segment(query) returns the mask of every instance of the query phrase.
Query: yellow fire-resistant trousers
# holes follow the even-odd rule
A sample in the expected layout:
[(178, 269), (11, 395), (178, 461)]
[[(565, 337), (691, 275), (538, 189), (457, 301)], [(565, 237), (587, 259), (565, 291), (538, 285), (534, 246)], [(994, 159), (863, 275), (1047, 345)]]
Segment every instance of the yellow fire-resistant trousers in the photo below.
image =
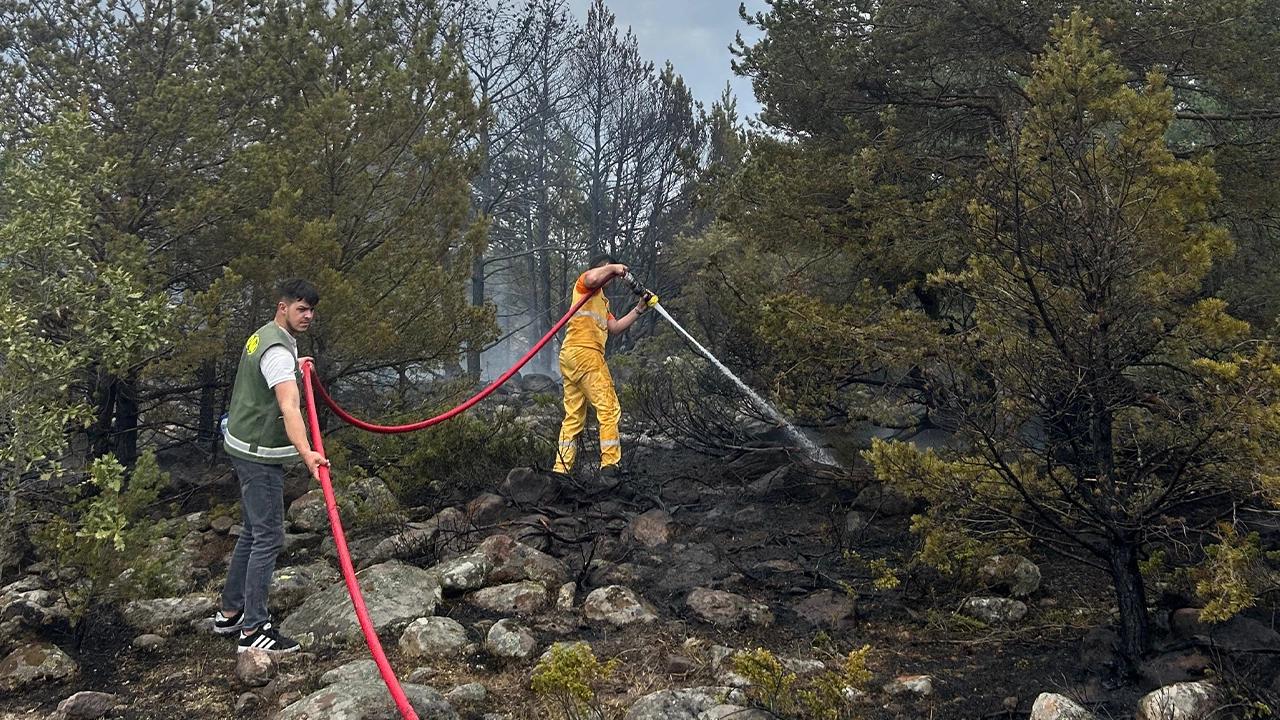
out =
[(601, 468), (621, 462), (621, 451), (618, 432), (621, 410), (611, 376), (602, 353), (592, 348), (565, 347), (560, 356), (560, 367), (563, 379), (565, 415), (559, 437), (558, 453), (554, 468), (556, 472), (567, 473), (572, 469), (576, 454), (576, 439), (585, 426), (588, 402), (595, 409), (598, 421), (601, 452)]

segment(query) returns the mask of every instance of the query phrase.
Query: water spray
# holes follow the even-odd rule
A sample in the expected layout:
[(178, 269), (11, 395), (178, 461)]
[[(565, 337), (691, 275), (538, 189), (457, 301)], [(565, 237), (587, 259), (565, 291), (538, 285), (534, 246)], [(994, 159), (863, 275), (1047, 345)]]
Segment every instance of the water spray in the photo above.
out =
[(840, 463), (828, 452), (814, 442), (781, 414), (776, 408), (751, 388), (700, 343), (671, 316), (660, 303), (658, 296), (642, 286), (630, 272), (626, 272), (622, 277), (632, 290), (649, 308), (653, 308), (689, 341), (698, 352), (706, 358), (727, 377), (769, 418), (780, 425), (788, 435), (814, 460), (819, 463), (839, 467)]

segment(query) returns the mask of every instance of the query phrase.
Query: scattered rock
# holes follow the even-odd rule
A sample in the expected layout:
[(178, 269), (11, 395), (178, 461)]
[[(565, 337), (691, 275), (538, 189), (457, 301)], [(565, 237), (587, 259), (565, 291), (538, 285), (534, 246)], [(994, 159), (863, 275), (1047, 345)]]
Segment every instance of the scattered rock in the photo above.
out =
[(478, 527), (484, 527), (493, 525), (499, 521), (506, 508), (506, 501), (502, 496), (492, 493), (484, 493), (471, 500), (467, 505), (465, 511), (467, 519), (474, 525)]
[(251, 713), (263, 704), (263, 699), (257, 694), (253, 692), (245, 692), (238, 697), (233, 710), (238, 718)]
[(485, 649), (491, 655), (498, 658), (520, 660), (526, 660), (532, 657), (538, 644), (528, 629), (514, 620), (504, 619), (494, 624), (487, 633), (485, 644)]
[(631, 589), (620, 585), (612, 585), (594, 590), (584, 600), (582, 611), (585, 618), (594, 621), (606, 622), (615, 626), (622, 626), (638, 622), (652, 622), (658, 620), (658, 616), (653, 608)]
[(1219, 703), (1219, 694), (1216, 687), (1206, 682), (1184, 682), (1164, 687), (1143, 696), (1139, 702), (1135, 720), (1206, 720), (1212, 716)]
[(555, 379), (545, 374), (535, 373), (525, 373), (521, 377), (519, 382), (521, 389), (530, 393), (554, 393), (558, 390), (559, 385)]
[(624, 532), (624, 539), (633, 540), (644, 547), (655, 548), (663, 545), (669, 542), (671, 538), (671, 526), (672, 518), (665, 510), (653, 509), (635, 517)]
[(217, 608), (217, 601), (213, 596), (203, 595), (191, 595), (193, 596), (137, 600), (130, 602), (123, 608), (122, 613), (124, 620), (134, 627), (147, 629), (168, 628), (187, 625), (210, 618)]
[(1207, 623), (1200, 621), (1200, 608), (1180, 608), (1170, 615), (1170, 628), (1175, 637), (1183, 639), (1195, 639), (1225, 651), (1234, 652), (1253, 652), (1273, 650), (1280, 645), (1280, 634), (1265, 623), (1243, 615), (1237, 615), (1221, 623)]
[(840, 593), (830, 590), (821, 590), (808, 595), (793, 606), (794, 612), (815, 627), (831, 630), (847, 630), (856, 624), (856, 603), (854, 598), (845, 593)]
[(349, 662), (325, 672), (320, 678), (320, 685), (325, 686), (341, 683), (362, 682), (374, 682), (380, 680), (380, 674), (376, 662), (371, 659), (363, 659)]
[(323, 490), (319, 488), (314, 488), (292, 502), (289, 506), (286, 513), (289, 523), (295, 530), (303, 532), (318, 532), (328, 528), (328, 519)]
[(76, 675), (79, 671), (77, 663), (56, 646), (48, 643), (39, 642), (21, 646), (0, 661), (0, 689), (13, 690), (39, 683), (62, 680)]
[(1097, 720), (1094, 715), (1071, 699), (1059, 694), (1051, 693), (1041, 693), (1034, 702), (1029, 720)]
[(697, 720), (702, 713), (724, 704), (726, 700), (731, 700), (742, 697), (731, 687), (696, 687), (694, 688), (665, 690), (646, 695), (635, 702), (626, 713), (625, 720)]
[(1007, 594), (1013, 597), (1026, 597), (1032, 594), (1039, 588), (1041, 581), (1041, 573), (1038, 566), (1026, 558), (1016, 554), (994, 555), (987, 560), (979, 570), (979, 575), (984, 584), (993, 591)]
[(1210, 658), (1204, 654), (1192, 649), (1151, 657), (1140, 663), (1137, 672), (1148, 688), (1157, 688), (1183, 682), (1194, 681), (1204, 678), (1212, 665)]
[(165, 639), (159, 635), (147, 633), (137, 636), (132, 640), (131, 645), (136, 649), (146, 652), (154, 652), (160, 649), (165, 643)]
[(462, 655), (469, 642), (465, 628), (455, 620), (445, 617), (425, 617), (413, 621), (403, 632), (399, 641), (400, 648), (407, 656), (428, 658), (455, 657)]
[(493, 569), (493, 563), (484, 553), (476, 552), (437, 564), (430, 570), (438, 577), (442, 590), (447, 594), (477, 590), (484, 587), (489, 574)]
[(486, 700), (488, 693), (487, 688), (483, 684), (474, 682), (458, 686), (454, 688), (445, 694), (445, 699), (453, 705), (458, 706), (476, 705), (482, 703)]
[(425, 684), (437, 677), (440, 673), (440, 669), (435, 667), (424, 666), (413, 669), (405, 679), (408, 682), (418, 684)]
[(210, 525), (213, 530), (221, 534), (227, 534), (235, 523), (231, 517), (223, 515), (214, 518), (210, 521)]
[(993, 625), (1007, 625), (1016, 623), (1022, 620), (1026, 615), (1028, 608), (1023, 602), (1006, 598), (982, 597), (974, 597), (966, 599), (961, 608), (961, 613)]
[(912, 694), (919, 696), (928, 696), (933, 694), (933, 678), (928, 675), (901, 675), (883, 686), (883, 691), (890, 695)]
[(495, 535), (487, 538), (477, 547), (477, 551), (485, 555), (491, 561), (491, 568), (486, 583), (491, 584), (507, 583), (528, 580), (540, 582), (547, 587), (558, 587), (568, 581), (568, 572), (562, 563), (550, 555), (522, 544), (505, 535)]
[(687, 596), (686, 603), (695, 615), (704, 621), (719, 626), (734, 626), (746, 624), (765, 626), (773, 625), (774, 619), (772, 611), (766, 606), (736, 594), (724, 591), (704, 588), (696, 588)]
[(277, 669), (276, 663), (271, 654), (264, 650), (252, 648), (236, 653), (236, 666), (235, 670), (237, 678), (247, 687), (263, 687), (275, 676)]
[(117, 703), (117, 697), (113, 694), (91, 691), (82, 691), (74, 694), (62, 701), (58, 706), (57, 710), (65, 720), (97, 720), (109, 714), (115, 707)]
[(576, 583), (568, 582), (560, 586), (557, 592), (555, 605), (557, 610), (565, 612), (572, 611), (576, 597)]
[(340, 574), (326, 562), (319, 561), (306, 565), (294, 566), (278, 569), (273, 575), (269, 592), (270, 603), (274, 610), (285, 613), (299, 606), (308, 598), (323, 589), (327, 588), (340, 581)]
[[(366, 568), (357, 574), (371, 622), (379, 633), (395, 633), (417, 618), (432, 615), (441, 599), (441, 591), (434, 574), (396, 560)], [(326, 647), (360, 640), (362, 636), (356, 617), (351, 611), (349, 598), (345, 584), (340, 582), (310, 598), (280, 624), (281, 631), (309, 647)]]
[(395, 559), (406, 559), (425, 554), (436, 540), (439, 533), (439, 526), (432, 525), (425, 528), (413, 528), (383, 539), (374, 546), (366, 558), (367, 563), (376, 564)]
[(545, 586), (539, 583), (530, 581), (522, 581), (478, 590), (468, 596), (468, 601), (477, 607), (490, 612), (501, 614), (529, 615), (543, 609), (548, 603), (548, 594)]
[(382, 479), (370, 477), (357, 480), (348, 487), (345, 494), (354, 498), (363, 511), (383, 515), (395, 513), (400, 510), (400, 503)]
[(548, 474), (538, 472), (531, 468), (525, 467), (519, 467), (511, 470), (499, 488), (500, 492), (518, 505), (525, 505), (545, 503), (554, 500), (560, 490), (559, 483)]
[(757, 498), (763, 498), (773, 493), (784, 492), (788, 489), (789, 479), (794, 466), (787, 464), (771, 470), (747, 486), (748, 493)]

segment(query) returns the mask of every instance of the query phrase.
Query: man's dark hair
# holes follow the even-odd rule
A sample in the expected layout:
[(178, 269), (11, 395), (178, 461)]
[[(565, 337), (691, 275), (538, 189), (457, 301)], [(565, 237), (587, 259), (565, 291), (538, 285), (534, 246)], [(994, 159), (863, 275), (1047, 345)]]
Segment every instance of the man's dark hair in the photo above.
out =
[(319, 303), (320, 297), (317, 289), (308, 281), (296, 278), (281, 281), (276, 287), (276, 295), (278, 299), (290, 303), (301, 300), (314, 307)]
[(614, 264), (618, 262), (612, 255), (606, 254), (602, 254), (594, 257), (590, 260), (589, 269), (594, 269), (609, 264)]

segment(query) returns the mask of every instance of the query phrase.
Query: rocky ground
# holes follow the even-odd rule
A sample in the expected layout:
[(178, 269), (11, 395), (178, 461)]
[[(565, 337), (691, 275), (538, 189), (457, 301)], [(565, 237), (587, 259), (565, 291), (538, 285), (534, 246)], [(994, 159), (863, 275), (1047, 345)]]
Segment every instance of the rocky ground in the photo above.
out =
[[(605, 717), (689, 719), (776, 717), (746, 708), (763, 699), (734, 668), (738, 651), (765, 647), (801, 678), (837, 668), (846, 653), (868, 644), (871, 681), (847, 691), (849, 718), (1199, 718), (1228, 705), (1234, 687), (1269, 683), (1277, 672), (1275, 619), (1259, 614), (1209, 628), (1183, 600), (1157, 611), (1162, 651), (1144, 666), (1138, 681), (1118, 678), (1106, 581), (1045, 558), (995, 557), (972, 583), (943, 583), (923, 570), (898, 571), (896, 586), (884, 570), (904, 566), (913, 501), (878, 486), (864, 471), (808, 466), (778, 448), (762, 447), (734, 458), (713, 460), (655, 443), (629, 443), (632, 476), (613, 486), (594, 477), (560, 478), (516, 467), (489, 492), (437, 507), (401, 508), (382, 481), (366, 478), (342, 490), (359, 519), (349, 536), (367, 604), (392, 665), (422, 718), (515, 718), (556, 714), (529, 686), (538, 659), (555, 643), (586, 643), (600, 660), (617, 659), (617, 668), (597, 689)], [(252, 718), (292, 720), (392, 718), (395, 713), (362, 642), (338, 571), (319, 490), (289, 498), (289, 536), (272, 591), (273, 611), (284, 631), (304, 642), (304, 652), (276, 660), (234, 652), (232, 641), (207, 632), (224, 564), (238, 530), (229, 517), (196, 511), (169, 522), (171, 542), (183, 552), (179, 568), (194, 589), (186, 596), (136, 602), (92, 619), (72, 641), (55, 582), (35, 571), (0, 589), (0, 718)]]

